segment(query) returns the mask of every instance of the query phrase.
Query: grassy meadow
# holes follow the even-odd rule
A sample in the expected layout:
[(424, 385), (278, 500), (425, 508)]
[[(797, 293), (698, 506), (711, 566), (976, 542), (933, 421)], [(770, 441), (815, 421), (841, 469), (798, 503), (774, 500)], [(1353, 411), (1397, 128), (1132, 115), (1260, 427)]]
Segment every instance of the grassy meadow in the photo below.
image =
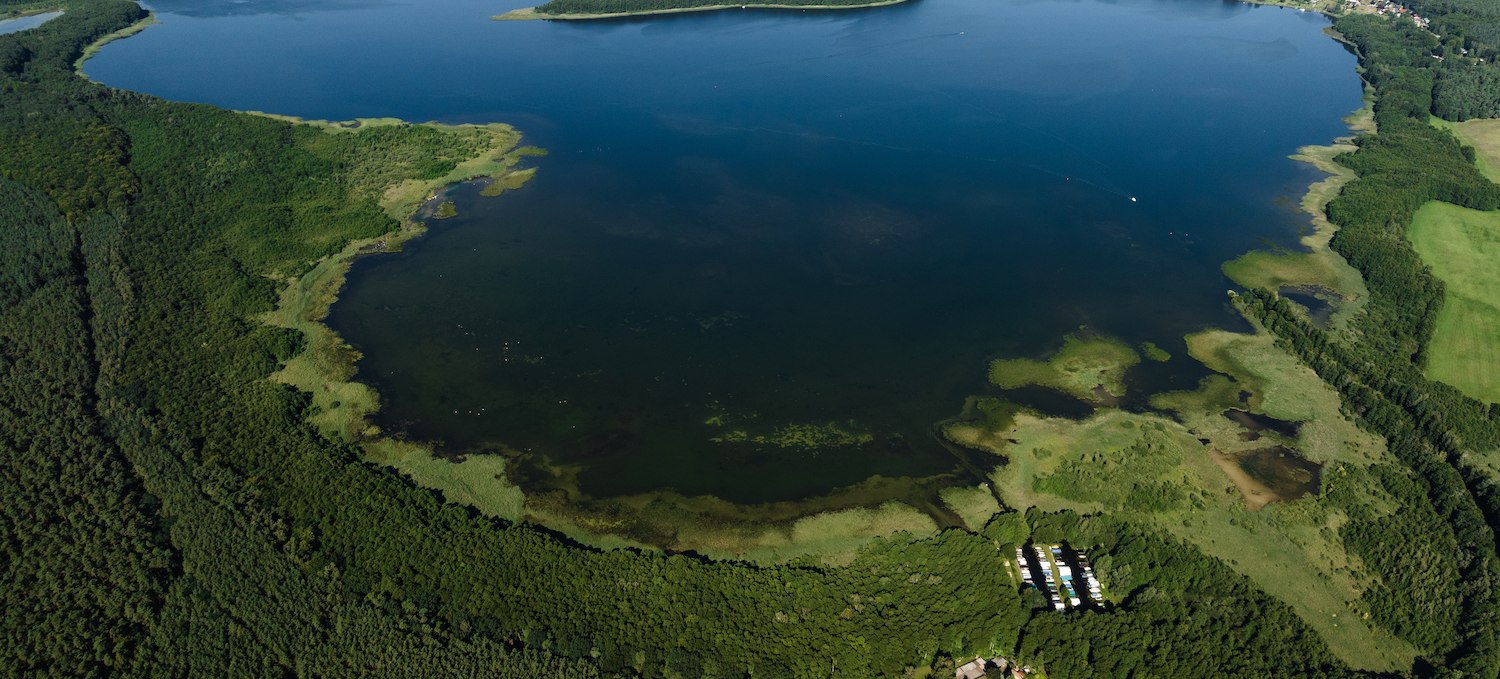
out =
[(1483, 212), (1434, 201), (1423, 206), (1415, 215), (1407, 234), (1414, 248), (1445, 286), (1445, 301), (1438, 316), (1436, 329), (1427, 348), (1427, 375), (1431, 378), (1452, 385), (1472, 397), (1491, 403), (1500, 402), (1500, 212)]

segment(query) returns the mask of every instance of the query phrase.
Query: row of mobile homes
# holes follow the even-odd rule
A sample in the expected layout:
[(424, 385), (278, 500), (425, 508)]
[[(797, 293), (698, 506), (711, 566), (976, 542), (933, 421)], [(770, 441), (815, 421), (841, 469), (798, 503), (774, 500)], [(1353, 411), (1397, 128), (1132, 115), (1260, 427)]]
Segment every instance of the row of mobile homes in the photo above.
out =
[(1021, 575), (1024, 586), (1036, 587), (1032, 570), (1025, 557), (1024, 548), (1016, 547), (1016, 563)]
[(1052, 557), (1056, 564), (1061, 585), (1060, 592), (1061, 596), (1066, 598), (1070, 607), (1077, 608), (1083, 603), (1078, 595), (1071, 568), (1065, 562), (1061, 545), (1051, 545), (1049, 549)]
[(1033, 545), (1032, 550), (1043, 572), (1046, 582), (1045, 592), (1048, 596), (1055, 611), (1064, 611), (1066, 607), (1059, 595), (1052, 556), (1049, 550), (1045, 550), (1041, 547)]
[(1081, 550), (1078, 551), (1078, 561), (1086, 585), (1088, 589), (1090, 599), (1102, 606), (1104, 601), (1100, 584), (1089, 561), (1085, 552)]

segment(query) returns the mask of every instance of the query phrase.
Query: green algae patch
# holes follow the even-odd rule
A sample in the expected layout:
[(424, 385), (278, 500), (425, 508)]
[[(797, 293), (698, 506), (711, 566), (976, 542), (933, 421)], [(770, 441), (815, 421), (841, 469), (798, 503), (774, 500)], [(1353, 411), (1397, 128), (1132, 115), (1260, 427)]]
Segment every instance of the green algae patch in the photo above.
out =
[(1429, 202), (1416, 212), (1406, 234), (1413, 247), (1444, 285), (1444, 303), (1437, 316), (1435, 330), (1425, 349), (1427, 377), (1455, 387), (1469, 396), (1488, 403), (1500, 403), (1500, 212), (1483, 212), (1441, 202)]
[[(866, 445), (874, 442), (874, 436), (852, 419), (844, 422), (808, 423), (789, 424), (778, 426), (766, 433), (753, 433), (739, 429), (730, 430), (710, 439), (717, 443), (751, 443), (798, 450), (813, 451), (833, 447)], [(710, 418), (709, 422), (722, 422), (722, 418)]]
[(1242, 398), (1245, 393), (1239, 383), (1225, 375), (1215, 374), (1202, 379), (1196, 390), (1167, 392), (1154, 395), (1150, 398), (1150, 403), (1154, 408), (1167, 412), (1175, 413), (1179, 418), (1184, 418), (1196, 413), (1207, 413), (1220, 412), (1245, 405)]
[(1007, 441), (1005, 434), (1013, 426), (1016, 416), (1023, 411), (1022, 407), (1012, 402), (989, 396), (971, 397), (967, 399), (959, 417), (938, 425), (939, 431), (947, 441), (971, 449), (998, 453)]
[(1140, 353), (1147, 359), (1156, 362), (1168, 362), (1172, 358), (1171, 354), (1154, 343), (1149, 341), (1139, 344)]
[(1121, 397), (1125, 393), (1124, 376), (1127, 370), (1140, 362), (1140, 356), (1128, 346), (1116, 340), (1106, 338), (1069, 336), (1060, 350), (1044, 361), (1029, 359), (997, 359), (992, 361), (989, 368), (989, 380), (1002, 389), (1013, 389), (1032, 385), (1050, 388), (1070, 394), (1084, 400), (1096, 403)]
[[(489, 180), (481, 190), (480, 195), (487, 197), (497, 197), (506, 191), (519, 189), (532, 179), (536, 171), (536, 168), (526, 168), (507, 172)], [(516, 151), (519, 156), (527, 156), (522, 151), (536, 147), (524, 147)]]

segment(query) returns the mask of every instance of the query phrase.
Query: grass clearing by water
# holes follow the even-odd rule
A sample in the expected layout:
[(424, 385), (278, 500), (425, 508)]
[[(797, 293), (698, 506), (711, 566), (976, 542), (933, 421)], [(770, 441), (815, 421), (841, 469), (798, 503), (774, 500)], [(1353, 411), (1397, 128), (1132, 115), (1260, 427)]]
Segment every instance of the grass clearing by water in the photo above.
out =
[(944, 504), (962, 519), (966, 527), (974, 531), (980, 530), (993, 515), (1000, 511), (1001, 507), (987, 484), (978, 486), (954, 486), (940, 491), (940, 496)]
[(435, 457), (429, 447), (388, 438), (384, 438), (364, 444), (368, 459), (386, 464), (404, 473), (417, 484), (440, 491), (447, 500), (473, 506), (485, 515), (516, 521), (522, 520), (525, 513), (525, 497), (520, 489), (505, 479), (504, 472), (507, 461), (502, 457), (494, 455), (476, 455), (457, 460)]
[(1426, 353), (1428, 377), (1451, 385), (1473, 397), (1489, 403), (1500, 402), (1500, 212), (1485, 212), (1432, 201), (1416, 211), (1407, 234), (1414, 248), (1445, 286), (1445, 299)]
[[(1276, 346), (1274, 341), (1267, 333), (1245, 334), (1214, 330), (1191, 335), (1187, 338), (1190, 354), (1212, 369), (1229, 376), (1250, 394), (1247, 405), (1248, 409), (1282, 420), (1300, 423), (1300, 432), (1292, 444), (1309, 459), (1321, 463), (1341, 460), (1356, 463), (1364, 463), (1385, 457), (1385, 447), (1380, 439), (1360, 429), (1342, 414), (1340, 396), (1308, 367)], [(1179, 411), (1184, 422), (1207, 431), (1223, 426), (1222, 408), (1200, 418), (1187, 411)], [(1215, 442), (1223, 450), (1228, 451), (1242, 448), (1229, 442)], [(1222, 391), (1217, 398), (1225, 399)]]
[(1129, 346), (1110, 338), (1068, 336), (1065, 340), (1062, 348), (1046, 360), (1021, 359), (996, 359), (990, 363), (989, 380), (998, 387), (1012, 389), (1030, 385), (1046, 387), (1065, 392), (1087, 401), (1096, 402), (1124, 396), (1124, 375), (1128, 369), (1141, 361), (1140, 356)]

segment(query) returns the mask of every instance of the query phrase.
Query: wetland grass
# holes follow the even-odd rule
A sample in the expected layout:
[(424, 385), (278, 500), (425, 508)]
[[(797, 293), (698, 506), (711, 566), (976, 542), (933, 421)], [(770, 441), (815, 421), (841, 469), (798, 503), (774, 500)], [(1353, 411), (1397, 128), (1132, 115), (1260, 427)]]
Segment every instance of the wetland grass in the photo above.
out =
[(1109, 338), (1068, 336), (1059, 350), (1046, 360), (1022, 359), (995, 359), (989, 366), (989, 379), (994, 385), (1004, 389), (1015, 389), (1032, 385), (1055, 389), (1087, 401), (1096, 402), (1117, 399), (1125, 394), (1124, 376), (1127, 370), (1140, 362), (1140, 356), (1127, 345)]
[[(1084, 420), (1047, 416), (1002, 406), (998, 399), (972, 399), (963, 416), (943, 426), (943, 434), (954, 442), (1004, 456), (1008, 462), (991, 472), (991, 481), (1006, 506), (1083, 513), (1107, 512), (1170, 534), (1222, 560), (1274, 596), (1289, 604), (1326, 639), (1335, 653), (1354, 667), (1382, 672), (1408, 667), (1417, 650), (1360, 616), (1360, 601), (1371, 578), (1359, 561), (1347, 554), (1338, 530), (1349, 518), (1342, 508), (1321, 496), (1318, 469), (1331, 464), (1338, 483), (1367, 483), (1364, 465), (1391, 462), (1382, 440), (1359, 429), (1341, 413), (1338, 394), (1292, 356), (1277, 348), (1272, 337), (1259, 328), (1254, 335), (1211, 330), (1186, 337), (1189, 354), (1215, 371), (1192, 390), (1154, 394), (1149, 403), (1162, 413), (1133, 413), (1101, 405)], [(1064, 383), (1045, 361), (1001, 364), (1023, 368), (1012, 373)], [(1076, 368), (1073, 389), (1099, 372)]]

